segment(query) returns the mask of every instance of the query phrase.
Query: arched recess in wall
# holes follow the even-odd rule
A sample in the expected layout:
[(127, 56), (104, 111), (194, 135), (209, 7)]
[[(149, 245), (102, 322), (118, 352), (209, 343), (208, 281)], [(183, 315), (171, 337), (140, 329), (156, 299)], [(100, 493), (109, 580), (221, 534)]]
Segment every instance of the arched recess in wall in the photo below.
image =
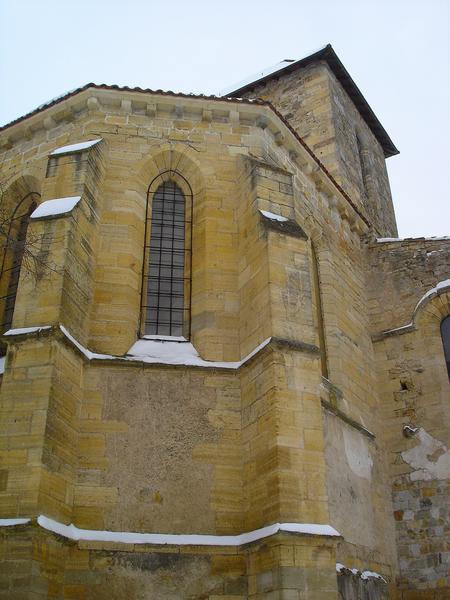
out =
[(428, 339), (426, 344), (426, 348), (431, 347), (431, 340), (436, 340), (435, 346), (441, 370), (445, 366), (447, 374), (450, 380), (450, 280), (446, 280), (427, 292), (419, 301), (414, 310), (411, 325), (417, 329), (423, 337)]
[[(160, 211), (164, 196), (169, 197), (175, 193), (179, 200), (183, 197), (185, 209), (185, 226), (184, 231), (185, 243), (191, 243), (191, 247), (185, 246), (184, 279), (188, 278), (183, 294), (185, 312), (183, 322), (182, 335), (187, 339), (191, 337), (191, 333), (196, 334), (192, 324), (196, 322), (196, 317), (203, 304), (200, 299), (205, 289), (205, 250), (205, 219), (204, 209), (205, 191), (204, 178), (198, 158), (198, 153), (187, 145), (176, 143), (166, 143), (156, 148), (154, 153), (141, 162), (138, 169), (139, 188), (145, 184), (145, 213), (142, 220), (143, 225), (142, 238), (144, 242), (144, 255), (140, 286), (140, 318), (138, 330), (138, 337), (145, 335), (168, 335), (172, 337), (178, 337), (173, 329), (171, 333), (155, 332), (156, 323), (150, 323), (146, 332), (146, 321), (155, 321), (152, 318), (148, 319), (146, 313), (148, 285), (150, 281), (149, 277), (152, 226), (151, 217), (153, 210), (153, 200), (157, 199)], [(177, 269), (181, 265), (172, 265)], [(153, 278), (153, 283), (158, 282)]]
[(141, 335), (180, 337), (190, 340), (191, 326), (191, 295), (193, 204), (193, 193), (188, 181), (179, 173), (170, 169), (159, 174), (150, 184), (148, 191), (145, 224), (141, 295)]
[[(29, 239), (27, 243), (27, 232), (30, 215), (36, 207), (40, 198), (37, 181), (32, 177), (20, 177), (2, 194), (0, 208), (0, 334), (11, 328), (16, 300), (21, 269), (23, 262), (33, 260), (33, 248)], [(5, 348), (0, 346), (0, 353), (4, 352)]]

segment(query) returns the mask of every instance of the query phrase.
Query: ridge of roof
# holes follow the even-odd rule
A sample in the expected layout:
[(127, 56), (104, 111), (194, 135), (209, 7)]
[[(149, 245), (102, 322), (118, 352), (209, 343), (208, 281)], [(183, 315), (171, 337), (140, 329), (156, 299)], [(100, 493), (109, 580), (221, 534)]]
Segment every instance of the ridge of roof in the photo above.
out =
[(236, 97), (222, 97), (211, 95), (176, 93), (172, 91), (154, 90), (137, 87), (133, 87), (113, 85), (88, 83), (65, 94), (59, 96), (47, 103), (41, 105), (32, 111), (9, 123), (0, 128), (0, 133), (4, 130), (76, 95), (90, 88), (120, 91), (144, 93), (156, 94), (165, 96), (209, 100), (234, 103), (237, 102), (245, 104), (264, 106), (269, 108), (281, 121), (288, 129), (339, 191), (357, 214), (369, 228), (371, 224), (365, 215), (356, 205), (344, 189), (339, 184), (313, 151), (280, 112), (268, 101), (259, 98), (251, 99)]
[(227, 97), (236, 97), (253, 89), (258, 85), (270, 80), (292, 72), (320, 60), (326, 61), (332, 71), (379, 142), (383, 149), (385, 158), (396, 155), (399, 151), (384, 128), (365, 98), (337, 55), (331, 44), (327, 45), (311, 54), (298, 60), (291, 62), (279, 69), (269, 73), (228, 93)]

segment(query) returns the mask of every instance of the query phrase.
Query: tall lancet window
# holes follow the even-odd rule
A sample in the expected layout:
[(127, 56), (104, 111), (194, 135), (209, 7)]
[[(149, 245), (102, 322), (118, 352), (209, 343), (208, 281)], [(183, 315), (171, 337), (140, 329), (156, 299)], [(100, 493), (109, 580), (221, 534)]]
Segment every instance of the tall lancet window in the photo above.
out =
[(190, 336), (191, 271), (192, 217), (192, 195), (189, 187), (182, 178), (184, 193), (175, 180), (175, 174), (168, 173), (162, 183), (156, 186), (154, 193), (150, 185), (147, 208), (146, 229), (146, 238), (144, 258), (142, 306), (141, 305), (142, 331), (143, 336), (183, 337), (188, 340)]

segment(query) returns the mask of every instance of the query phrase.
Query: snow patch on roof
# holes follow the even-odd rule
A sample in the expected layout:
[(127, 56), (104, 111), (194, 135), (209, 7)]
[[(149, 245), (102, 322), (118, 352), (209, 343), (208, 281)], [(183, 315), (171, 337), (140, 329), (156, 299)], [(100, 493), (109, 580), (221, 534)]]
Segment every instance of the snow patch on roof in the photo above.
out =
[(289, 220), (289, 219), (283, 216), (267, 211), (260, 209), (259, 208), (260, 213), (266, 218), (273, 220), (275, 220), (281, 222), (285, 222)]
[(39, 332), (39, 331), (51, 329), (51, 326), (35, 326), (37, 327), (18, 328), (9, 330), (2, 335), (7, 336), (15, 336), (22, 335)]
[(54, 150), (50, 154), (50, 156), (64, 154), (72, 153), (81, 152), (93, 146), (103, 140), (100, 137), (99, 139), (77, 143), (60, 147)]
[(75, 196), (71, 197), (67, 197), (49, 200), (42, 202), (29, 217), (34, 219), (38, 218), (42, 218), (64, 214), (70, 212), (77, 205), (81, 198), (80, 196)]
[(131, 544), (186, 545), (238, 546), (268, 537), (280, 531), (299, 533), (309, 535), (334, 536), (341, 536), (336, 530), (328, 525), (292, 523), (278, 523), (252, 531), (237, 535), (222, 535), (184, 534), (166, 534), (108, 531), (79, 529), (73, 524), (65, 525), (47, 517), (40, 515), (37, 520), (38, 524), (43, 528), (73, 540), (99, 541)]

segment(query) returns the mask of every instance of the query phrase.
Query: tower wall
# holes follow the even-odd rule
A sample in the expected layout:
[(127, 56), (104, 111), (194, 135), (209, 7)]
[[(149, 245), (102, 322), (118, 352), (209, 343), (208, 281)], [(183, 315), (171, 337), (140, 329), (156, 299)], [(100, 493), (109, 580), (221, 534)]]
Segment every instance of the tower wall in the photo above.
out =
[(242, 97), (253, 98), (257, 97), (270, 101), (288, 121), (314, 152), (354, 201), (364, 209), (370, 221), (380, 236), (397, 236), (397, 229), (383, 150), (376, 138), (325, 61), (321, 61), (254, 86), (250, 91), (244, 93)]

